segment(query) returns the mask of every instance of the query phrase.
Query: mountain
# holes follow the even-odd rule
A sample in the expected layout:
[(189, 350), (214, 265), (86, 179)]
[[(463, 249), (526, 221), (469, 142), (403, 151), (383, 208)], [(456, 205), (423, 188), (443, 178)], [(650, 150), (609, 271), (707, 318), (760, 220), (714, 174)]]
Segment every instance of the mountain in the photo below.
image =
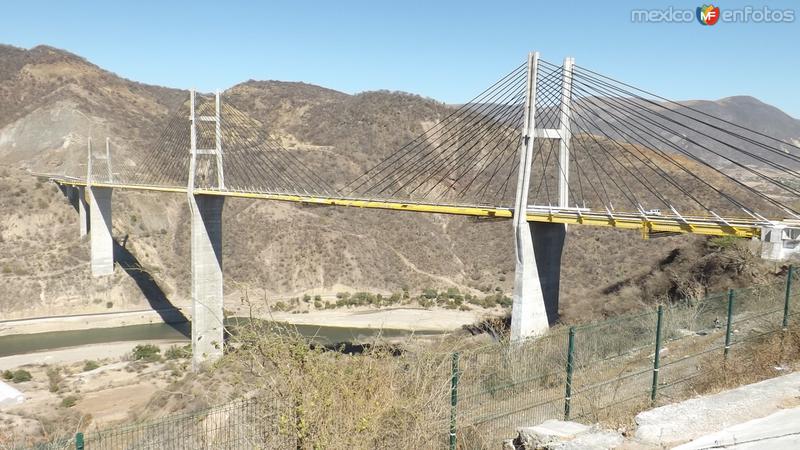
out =
[(800, 120), (796, 119), (775, 107), (750, 96), (733, 96), (714, 101), (700, 100), (686, 101), (685, 104), (708, 114), (737, 124), (750, 129), (755, 130), (781, 140), (800, 144)]
[[(142, 84), (122, 78), (68, 52), (43, 45), (29, 50), (0, 45), (0, 290), (0, 310), (3, 318), (135, 308), (163, 303), (189, 304), (188, 212), (183, 195), (155, 194), (118, 190), (114, 194), (114, 235), (120, 243), (127, 270), (119, 270), (110, 278), (94, 279), (89, 274), (87, 241), (78, 239), (77, 215), (55, 186), (35, 180), (24, 169), (74, 173), (85, 171), (86, 137), (92, 135), (99, 146), (108, 135), (119, 158), (130, 159), (134, 151), (150, 148), (170, 114), (187, 99), (188, 91)], [(225, 206), (223, 251), (227, 302), (237, 302), (245, 293), (262, 292), (273, 297), (360, 290), (387, 292), (454, 287), (473, 293), (511, 292), (514, 272), (510, 222), (480, 221), (458, 217), (298, 205), (274, 202), (228, 199)], [(224, 98), (265, 125), (270, 133), (327, 181), (339, 185), (363, 172), (444, 117), (452, 108), (434, 100), (403, 92), (377, 91), (351, 95), (304, 83), (250, 80), (224, 91)], [(722, 268), (698, 281), (670, 263), (691, 267), (704, 253), (703, 238), (685, 236), (643, 241), (637, 233), (586, 227), (569, 227), (562, 277), (562, 309), (566, 319), (575, 320), (636, 307), (643, 292), (654, 295), (703, 289), (727, 277)], [(725, 100), (701, 103), (703, 108), (715, 107), (734, 118), (755, 114), (748, 123), (771, 123), (783, 137), (800, 138), (796, 122), (786, 121), (783, 113), (767, 105), (756, 109), (753, 102)]]

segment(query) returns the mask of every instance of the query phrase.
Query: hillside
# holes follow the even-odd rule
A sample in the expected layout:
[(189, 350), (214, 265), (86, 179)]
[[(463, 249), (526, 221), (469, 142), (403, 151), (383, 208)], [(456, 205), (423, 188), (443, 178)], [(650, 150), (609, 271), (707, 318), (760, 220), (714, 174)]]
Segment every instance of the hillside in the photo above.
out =
[[(88, 263), (88, 241), (78, 239), (77, 214), (54, 186), (35, 182), (23, 169), (81, 172), (87, 134), (100, 142), (109, 135), (120, 158), (129, 158), (133, 148), (149, 148), (171, 110), (186, 99), (187, 92), (128, 81), (67, 52), (44, 46), (26, 50), (0, 45), (0, 243), (0, 289), (13, 295), (0, 295), (0, 310), (4, 318), (133, 308), (166, 301), (187, 305), (189, 292), (188, 213), (183, 195), (114, 192), (114, 235), (122, 244), (127, 268), (106, 279), (91, 279)], [(514, 266), (510, 222), (477, 222), (456, 217), (318, 207), (233, 199), (226, 201), (224, 217), (225, 238), (223, 247), (227, 302), (237, 302), (245, 292), (274, 297), (361, 290), (381, 292), (455, 287), (472, 293), (511, 292)], [(447, 114), (449, 106), (411, 94), (385, 91), (347, 94), (308, 84), (273, 81), (247, 81), (224, 91), (225, 98), (266, 125), (272, 134), (327, 181), (340, 184), (367, 169)], [(701, 293), (707, 285), (716, 290), (729, 282), (732, 272), (720, 265), (697, 277), (691, 271), (712, 252), (701, 237), (682, 236), (643, 242), (637, 233), (570, 226), (562, 274), (562, 311), (566, 320), (584, 320), (595, 315), (624, 311), (638, 306), (644, 292), (651, 298), (680, 292)], [(720, 108), (762, 114), (771, 112), (727, 100), (714, 103)], [(800, 137), (789, 121), (782, 135)], [(755, 274), (733, 274), (748, 284)], [(144, 269), (155, 281), (141, 278)]]

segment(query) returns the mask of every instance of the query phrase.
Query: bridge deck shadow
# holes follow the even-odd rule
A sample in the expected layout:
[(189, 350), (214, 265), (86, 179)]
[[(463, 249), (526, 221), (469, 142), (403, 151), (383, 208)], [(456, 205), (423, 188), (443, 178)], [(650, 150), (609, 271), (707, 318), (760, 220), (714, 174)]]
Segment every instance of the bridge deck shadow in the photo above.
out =
[(115, 238), (113, 242), (114, 261), (131, 277), (147, 300), (153, 310), (159, 314), (164, 322), (186, 337), (191, 339), (191, 325), (189, 320), (182, 311), (173, 305), (157, 282), (126, 247), (129, 236), (125, 236), (121, 243)]

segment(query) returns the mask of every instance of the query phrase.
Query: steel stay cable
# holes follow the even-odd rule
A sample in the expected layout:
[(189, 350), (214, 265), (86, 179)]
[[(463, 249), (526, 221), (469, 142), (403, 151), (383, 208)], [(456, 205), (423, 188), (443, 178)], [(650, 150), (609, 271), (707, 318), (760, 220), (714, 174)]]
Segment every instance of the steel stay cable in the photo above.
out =
[[(560, 161), (556, 161), (561, 175), (566, 176), (564, 169), (560, 166)], [(564, 139), (568, 136), (562, 136), (560, 128), (555, 130), (560, 139)], [(570, 136), (575, 137), (571, 130), (571, 128), (567, 129), (568, 133), (569, 131)], [(574, 196), (574, 194), (568, 184), (567, 187), (569, 192)], [(572, 89), (569, 94), (570, 100), (571, 102), (572, 94)], [(610, 200), (611, 199), (607, 197), (609, 204), (611, 204)], [(595, 192), (599, 195), (595, 189)], [(574, 118), (573, 121), (574, 124)], [(588, 155), (588, 150), (587, 153)], [(579, 169), (580, 171), (580, 166)], [(538, 188), (537, 191), (538, 193)], [(548, 196), (549, 198), (549, 193)]]
[[(391, 182), (403, 184), (407, 182), (402, 180), (410, 175), (412, 180), (415, 175), (413, 171), (426, 161), (429, 156), (434, 155), (436, 151), (443, 147), (432, 144), (428, 144), (414, 156), (416, 159), (406, 161), (383, 177), (376, 185), (378, 187), (389, 178), (393, 178)], [(493, 102), (481, 104), (483, 105), (470, 111), (467, 115), (470, 121), (467, 125), (472, 124), (474, 119), (478, 118), (482, 121), (487, 117), (505, 108), (505, 103)], [(505, 99), (521, 86), (522, 80), (516, 80), (513, 84), (507, 87), (492, 99)], [(458, 133), (463, 133), (464, 129), (471, 128), (463, 125), (461, 121), (456, 121), (452, 126), (460, 126), (455, 137), (459, 137)], [(451, 136), (449, 141), (443, 148), (448, 149), (452, 148), (456, 140)], [(378, 191), (378, 195), (384, 192), (392, 185), (390, 184)], [(370, 188), (368, 192), (374, 189)], [(427, 152), (421, 153), (426, 150)]]
[[(162, 153), (167, 141), (173, 136), (179, 128), (179, 123), (184, 119), (176, 113), (171, 116), (165, 128), (157, 139), (155, 149), (149, 153), (149, 157), (145, 155), (142, 160), (142, 165), (139, 171), (144, 177), (148, 177), (151, 180), (161, 181), (156, 175), (163, 172), (156, 171), (154, 165), (158, 163), (157, 159), (163, 156)], [(134, 179), (137, 177), (131, 174), (130, 178)], [(133, 170), (132, 168), (127, 168), (128, 171)], [(174, 165), (171, 163), (170, 168)]]
[[(272, 140), (266, 132), (261, 132), (261, 127), (256, 126), (258, 122), (251, 118), (246, 116), (241, 112), (234, 108), (234, 116), (239, 116), (241, 122), (247, 120), (254, 124), (257, 134), (261, 139), (262, 145), (266, 147), (266, 151), (262, 151), (265, 154), (272, 152), (276, 158), (281, 158), (286, 167), (292, 169), (295, 174), (301, 174), (298, 178), (303, 179), (318, 193), (329, 193), (336, 192), (317, 176), (308, 170), (302, 162), (294, 155), (280, 146), (272, 145)], [(308, 192), (303, 186), (302, 190)]]
[[(659, 134), (649, 129), (645, 129), (648, 134), (699, 163), (717, 171), (714, 167), (671, 142)], [(751, 213), (744, 205), (725, 193), (706, 182), (692, 172), (684, 168), (684, 170), (692, 174), (721, 195), (744, 210), (746, 212)], [(629, 109), (627, 110), (622, 107), (617, 106), (614, 108), (624, 112), (623, 114), (633, 114), (650, 123), (658, 125), (656, 122), (640, 113)], [(738, 181), (732, 178), (727, 174), (720, 172), (724, 176), (734, 182), (741, 185)], [(659, 151), (663, 157), (670, 158), (662, 151), (654, 146), (653, 150)], [(744, 186), (746, 191), (750, 191), (749, 187)], [(674, 164), (682, 166), (672, 160)], [(770, 202), (774, 203), (774, 201), (770, 199)]]
[[(503, 127), (494, 128), (493, 126), (506, 120), (517, 114), (513, 107), (509, 107), (509, 101), (512, 105), (518, 102), (519, 94), (515, 97), (509, 98), (503, 97), (503, 103), (496, 108), (501, 114), (499, 118), (495, 116), (494, 112), (488, 113), (477, 122), (464, 127), (468, 130), (466, 136), (461, 136), (457, 135), (451, 138), (450, 142), (446, 148), (454, 148), (445, 159), (441, 159), (444, 154), (440, 154), (440, 159), (433, 167), (428, 169), (431, 173), (408, 193), (411, 194), (441, 169), (456, 164), (455, 168), (446, 173), (437, 184), (458, 168), (460, 162), (472, 155), (472, 151), (481, 139), (486, 137), (495, 135), (498, 131), (503, 131)], [(461, 139), (472, 142), (461, 155), (451, 161), (451, 158), (456, 155), (458, 151), (464, 149), (464, 147), (459, 147), (459, 143)], [(488, 121), (487, 130), (481, 131), (480, 127)], [(396, 194), (402, 187), (393, 192), (392, 195)], [(405, 183), (413, 182), (414, 178)], [(511, 95), (516, 94), (512, 90)]]
[[(463, 169), (454, 179), (458, 181), (483, 161), (487, 158), (493, 155), (500, 149), (499, 145), (512, 127), (501, 123), (507, 121), (513, 123), (517, 123), (522, 120), (523, 111), (512, 107), (508, 107), (506, 115), (500, 119), (494, 120), (494, 123), (489, 125), (489, 130), (476, 138), (472, 137), (472, 144), (467, 148), (465, 153), (457, 160), (457, 164), (448, 170), (425, 195), (426, 197), (440, 183), (445, 179), (449, 178), (455, 172)], [(473, 151), (478, 144), (478, 142), (489, 141), (489, 145), (479, 147)], [(519, 97), (513, 101), (518, 102)], [(478, 158), (482, 153), (482, 157)], [(492, 160), (496, 159), (496, 155)]]
[[(799, 217), (797, 212), (777, 201), (761, 193), (754, 190), (740, 181), (723, 172), (718, 170), (705, 161), (665, 139), (663, 136), (658, 136), (663, 142), (701, 164), (706, 166), (719, 173), (743, 188), (747, 191), (765, 199), (769, 202), (779, 206), (782, 209), (794, 216)], [(631, 109), (627, 109), (644, 120), (656, 126), (666, 130), (674, 136), (675, 132), (655, 121)], [(749, 213), (748, 209), (741, 205), (744, 210)], [(652, 113), (652, 111), (646, 110), (647, 112)], [(723, 194), (718, 189), (718, 193)], [(651, 129), (650, 133), (654, 133)]]
[[(547, 165), (553, 153), (553, 140), (549, 140), (540, 142), (540, 151), (537, 153), (542, 161), (542, 176), (541, 176), (535, 192), (532, 199), (535, 205), (542, 185), (544, 184), (548, 204), (550, 204), (550, 200), (549, 183), (546, 182), (546, 171)], [(545, 145), (549, 146), (546, 160), (544, 157), (544, 150)], [(530, 205), (530, 198), (529, 203)]]
[[(675, 136), (682, 136), (683, 139), (713, 154), (728, 161), (733, 164), (765, 180), (778, 187), (795, 195), (800, 196), (800, 192), (762, 173), (724, 155), (706, 146), (683, 134), (659, 124), (665, 130)], [(639, 106), (640, 109), (645, 109), (648, 113), (684, 128), (685, 128), (710, 139), (717, 141), (727, 146), (735, 149), (741, 152), (747, 152), (716, 139), (711, 136), (699, 132), (661, 113)], [(724, 173), (716, 168), (717, 172)], [(581, 81), (577, 84), (584, 84)]]
[[(794, 148), (800, 150), (800, 146), (795, 145), (768, 135), (713, 115), (687, 105), (685, 105), (628, 84), (579, 66), (574, 67), (580, 71), (584, 71), (589, 73), (606, 79), (618, 84), (622, 85), (672, 104), (692, 111), (744, 130)], [(800, 156), (792, 155), (797, 158), (800, 160)]]
[[(241, 135), (240, 128), (248, 127), (246, 123), (242, 123), (241, 119), (231, 112), (231, 119), (224, 122), (228, 127), (230, 123), (234, 125), (228, 130), (234, 137), (240, 139), (237, 143), (242, 147), (239, 152), (244, 160), (249, 160), (249, 164), (243, 164), (254, 170), (259, 167), (270, 171), (273, 176), (263, 178), (272, 180), (275, 182), (279, 179), (283, 179), (282, 183), (292, 191), (300, 191), (293, 184), (292, 179), (288, 172), (285, 162), (281, 163), (270, 149), (258, 149), (262, 145), (261, 136), (253, 137), (246, 137)], [(280, 184), (275, 184), (277, 191), (285, 190), (286, 188), (281, 189)], [(260, 159), (266, 166), (256, 163)], [(254, 172), (249, 172), (251, 177), (254, 177)]]
[[(269, 144), (269, 136), (261, 132), (260, 128), (255, 120), (244, 115), (236, 109), (232, 108), (233, 121), (243, 129), (247, 129), (248, 125), (256, 130), (257, 144), (250, 149), (252, 153), (250, 161), (257, 161), (259, 158), (266, 162), (267, 159), (276, 164), (274, 166), (287, 182), (287, 185), (296, 192), (304, 191), (307, 194), (312, 194), (305, 187), (297, 182), (303, 181), (314, 190), (319, 190), (320, 186), (316, 180), (298, 168), (298, 164), (294, 164), (291, 159), (282, 154), (281, 148), (277, 148)], [(234, 132), (237, 136), (242, 137), (238, 129), (234, 129)], [(279, 164), (283, 166), (283, 171), (279, 169)], [(297, 180), (294, 184), (292, 180)]]
[[(292, 186), (291, 180), (296, 178), (299, 181), (303, 181), (314, 190), (318, 192), (324, 192), (328, 191), (325, 183), (313, 174), (308, 172), (303, 164), (298, 161), (296, 157), (292, 158), (294, 156), (287, 152), (288, 156), (283, 154), (285, 150), (279, 146), (275, 146), (271, 144), (271, 139), (267, 133), (261, 130), (263, 126), (259, 122), (240, 111), (236, 108), (231, 108), (231, 113), (234, 118), (234, 122), (238, 124), (243, 130), (249, 128), (255, 131), (255, 141), (254, 145), (251, 149), (252, 153), (251, 161), (256, 161), (259, 157), (266, 162), (266, 158), (268, 158), (277, 165), (272, 167), (278, 168), (277, 164), (282, 164), (285, 171), (293, 173), (289, 178), (288, 186)], [(301, 190), (310, 193), (305, 187), (299, 184), (295, 184), (292, 189), (298, 192)], [(241, 137), (238, 129), (234, 129), (234, 132)]]
[[(597, 179), (600, 183), (601, 189), (605, 195), (606, 199), (605, 204), (607, 206), (611, 206), (610, 210), (614, 209), (607, 189), (603, 181), (604, 177), (601, 177), (597, 169), (598, 165), (599, 165), (589, 150), (584, 146), (586, 155), (591, 159), (593, 164), (591, 167), (594, 168)], [(611, 179), (619, 191), (620, 190), (625, 196), (624, 192), (608, 174), (601, 165), (601, 168), (608, 178)], [(602, 199), (598, 192), (598, 196), (601, 203), (604, 203)], [(572, 97), (572, 89), (569, 96)], [(570, 130), (574, 138), (575, 134)], [(575, 123), (574, 118), (572, 123)], [(596, 188), (595, 191), (597, 193)]]
[(239, 168), (240, 173), (243, 177), (244, 184), (236, 187), (242, 190), (254, 190), (260, 188), (259, 182), (263, 180), (266, 191), (278, 192), (281, 190), (276, 183), (276, 179), (280, 178), (281, 174), (276, 175), (275, 169), (272, 164), (272, 160), (265, 160), (267, 167), (252, 163), (253, 157), (248, 162), (248, 155), (252, 150), (252, 146), (247, 142), (236, 141), (236, 138), (240, 138), (238, 131), (236, 127), (240, 125), (234, 120), (232, 126), (227, 119), (230, 109), (236, 109), (236, 108), (226, 104), (228, 111), (224, 113), (223, 127), (228, 133), (232, 135), (235, 145), (225, 151), (223, 154)]
[[(509, 78), (513, 79), (521, 74), (524, 67), (528, 64), (524, 63), (513, 70), (473, 99), (454, 110), (432, 128), (420, 134), (391, 155), (385, 158), (375, 166), (344, 186), (343, 191), (354, 184), (363, 177), (369, 175), (368, 179), (353, 188), (348, 192), (351, 194), (359, 189), (373, 178), (383, 173), (390, 164), (399, 159), (405, 158), (408, 153), (422, 143), (427, 141), (426, 137), (430, 134), (437, 133), (440, 128), (447, 124), (454, 123), (454, 118), (463, 111), (471, 109), (472, 105), (481, 100), (484, 104), (488, 95), (494, 96), (496, 90), (505, 84)], [(384, 166), (381, 169), (376, 171), (380, 166)]]
[[(620, 87), (598, 79), (590, 75), (577, 75), (580, 77), (591, 82), (605, 86), (609, 89), (643, 101), (672, 113), (702, 124), (711, 128), (729, 135), (735, 138), (752, 144), (760, 147), (774, 154), (796, 162), (800, 162), (800, 156), (785, 152), (780, 149), (770, 146), (760, 141), (754, 139), (688, 115), (674, 109), (668, 108), (664, 105)], [(769, 138), (786, 145), (793, 146), (794, 145), (746, 128), (729, 121), (717, 117), (711, 116), (701, 111), (673, 101), (664, 99), (669, 103), (672, 103), (710, 117), (733, 126), (741, 128), (762, 136)], [(723, 145), (730, 146), (739, 152), (744, 152), (742, 149), (720, 141)], [(717, 140), (710, 136), (706, 136), (708, 137)]]
[[(715, 141), (749, 157), (766, 164), (774, 168), (787, 172), (796, 177), (800, 178), (800, 173), (790, 168), (748, 151), (727, 142), (725, 142), (712, 136), (690, 127), (683, 123), (672, 119), (667, 119), (678, 125), (694, 132), (704, 137)], [(791, 159), (800, 163), (800, 158), (777, 149), (769, 147), (764, 144), (746, 137), (730, 132), (722, 128), (704, 122), (671, 109), (667, 108), (660, 104), (644, 98), (639, 98), (651, 104), (662, 108), (669, 112), (674, 113), (703, 124), (711, 128), (730, 134), (739, 139), (761, 147), (775, 154), (787, 159)], [(629, 91), (621, 90), (620, 92), (627, 93)], [(608, 89), (614, 89), (613, 86)]]
[[(490, 167), (504, 154), (506, 153), (509, 147), (509, 135), (513, 136), (517, 133), (512, 126), (505, 126), (497, 128), (499, 129), (491, 136), (493, 144), (489, 147), (489, 151), (482, 151), (483, 156), (479, 158), (476, 157), (471, 164), (462, 170), (460, 174), (455, 177), (456, 180), (460, 180), (465, 177), (477, 167), (481, 164), (481, 167), (464, 186), (458, 194), (460, 196), (464, 195), (470, 188), (475, 180), (479, 177)], [(513, 122), (518, 124), (522, 119), (524, 112), (519, 108), (513, 118)], [(490, 156), (492, 157), (487, 163), (483, 164)], [(455, 167), (453, 171), (457, 170), (460, 167)], [(504, 146), (500, 145), (503, 143), (507, 144)], [(515, 137), (512, 141), (516, 141)], [(441, 195), (438, 199), (442, 199)]]
[[(495, 198), (502, 198), (505, 194), (507, 187), (508, 187), (511, 176), (518, 167), (520, 162), (517, 160), (509, 171), (504, 183), (503, 183), (498, 191), (496, 191)], [(542, 89), (542, 92), (546, 95), (548, 91), (556, 89), (553, 85), (547, 86), (545, 83), (545, 88)], [(557, 73), (556, 71), (552, 71), (548, 77), (552, 79)], [(508, 158), (512, 157), (517, 153), (512, 153)], [(539, 93), (539, 89), (537, 89), (537, 98)], [(504, 165), (508, 163), (505, 161)], [(500, 193), (502, 188), (502, 195)], [(548, 80), (545, 78), (545, 82)], [(537, 155), (533, 155), (534, 158)]]
[[(667, 207), (671, 206), (671, 204), (647, 178), (626, 155), (630, 154), (640, 162), (650, 169), (653, 170), (652, 168), (636, 155), (609, 135), (590, 118), (587, 118), (581, 114), (576, 108), (575, 114), (602, 132), (604, 136), (618, 147), (624, 152), (622, 154), (631, 166), (638, 172), (641, 177), (647, 181), (646, 185), (642, 180), (637, 178), (638, 181), (655, 196)], [(670, 181), (670, 178), (654, 170), (655, 173), (665, 178), (665, 180)], [(576, 106), (581, 100), (576, 99), (575, 102)], [(642, 205), (637, 205), (642, 209)], [(675, 185), (680, 189), (679, 185)], [(598, 142), (598, 145), (603, 145)]]
[[(612, 211), (615, 209), (606, 189), (603, 180), (598, 171), (598, 167), (602, 170), (605, 175), (614, 185), (634, 206), (638, 203), (636, 200), (632, 200), (618, 184), (615, 180), (606, 170), (602, 165), (597, 162), (591, 152), (587, 150), (586, 153), (592, 161), (594, 169), (603, 190), (606, 196), (606, 206)], [(585, 135), (588, 135), (594, 139), (598, 146), (602, 150), (602, 145), (598, 143), (594, 137), (583, 129), (578, 122), (573, 120), (573, 123), (578, 127), (580, 131), (583, 131)], [(628, 188), (629, 192), (630, 188)]]
[[(647, 158), (641, 150), (635, 144), (632, 146), (642, 157), (640, 158), (635, 154), (631, 152), (634, 157), (675, 187), (682, 193), (690, 198), (697, 203), (704, 209), (711, 211), (706, 206), (694, 197), (691, 193), (686, 190), (676, 181), (663, 170)], [(625, 133), (616, 126), (604, 119), (590, 108), (586, 108), (582, 100), (576, 100), (576, 105), (579, 101), (586, 111), (592, 112), (599, 119), (604, 121), (612, 128), (625, 140)], [(611, 140), (617, 145), (625, 151), (630, 152), (630, 150), (622, 144), (612, 138)], [(640, 141), (636, 142), (646, 148), (650, 148)], [(592, 123), (597, 129), (601, 129), (597, 124), (592, 121)], [(580, 111), (576, 113), (580, 115)]]
[[(443, 124), (449, 121), (449, 119), (484, 97), (489, 92), (496, 88), (503, 80), (515, 74), (528, 64), (524, 63), (510, 72), (498, 81), (471, 100), (454, 110), (433, 127), (419, 135), (406, 144), (391, 155), (385, 158), (375, 166), (365, 172), (355, 179), (347, 183), (342, 189), (345, 189), (353, 184), (382, 165), (396, 158), (400, 158), (406, 150), (407, 147), (411, 146), (414, 142), (419, 140)], [(350, 191), (353, 192), (365, 183), (363, 182)], [(385, 169), (380, 169), (374, 176), (382, 172)]]
[[(648, 148), (655, 152), (664, 159), (668, 161), (686, 173), (690, 175), (716, 192), (730, 202), (743, 210), (747, 211), (747, 209), (742, 203), (718, 189), (696, 174), (675, 160), (665, 152), (651, 142), (650, 145), (644, 145), (645, 148)], [(640, 125), (635, 125), (637, 129), (647, 134), (652, 138), (660, 140), (680, 152), (682, 150), (673, 143), (667, 140), (659, 134), (646, 129), (642, 129)], [(622, 114), (626, 114), (625, 117), (629, 117), (619, 106), (611, 105), (611, 107), (622, 112)], [(607, 114), (616, 117), (613, 113), (611, 113), (599, 106), (594, 107), (599, 108)], [(620, 124), (627, 125), (630, 131), (630, 123), (618, 120)], [(641, 138), (637, 131), (633, 132)], [(599, 97), (598, 100), (603, 101)]]
[[(486, 184), (490, 183), (499, 170), (501, 161), (506, 153), (518, 143), (519, 139), (515, 132), (507, 133), (502, 137), (495, 141), (495, 145), (492, 151), (493, 157), (466, 183), (459, 193), (460, 196), (467, 192), (475, 181), (488, 169), (494, 165), (495, 167), (490, 176), (486, 178)], [(518, 121), (522, 120), (524, 113), (521, 109), (518, 115), (519, 119)], [(459, 177), (464, 176), (472, 167), (462, 173)], [(475, 163), (481, 163), (485, 157), (481, 160)], [(505, 143), (505, 146), (501, 146), (501, 143)], [(501, 150), (494, 154), (497, 149)]]
[[(415, 169), (426, 162), (428, 157), (435, 154), (435, 151), (442, 147), (426, 142), (413, 156), (405, 161), (398, 167), (394, 168), (389, 172), (380, 180), (365, 192), (373, 191), (388, 182), (383, 188), (378, 191), (379, 194), (384, 192), (392, 186), (392, 183), (406, 183), (403, 179), (410, 176), (412, 178), (407, 182), (411, 182), (415, 176), (414, 171)], [(501, 96), (507, 96), (517, 88), (513, 87), (506, 89), (492, 98), (492, 102), (488, 102), (472, 110), (468, 113), (467, 118), (471, 121), (478, 117), (483, 118), (504, 108), (504, 104), (497, 102), (497, 100)], [(457, 118), (445, 129), (448, 133), (456, 129), (456, 138), (466, 127), (462, 123), (463, 118)], [(453, 146), (454, 138), (450, 137), (450, 142), (443, 148), (449, 148)], [(445, 139), (447, 138), (438, 134), (436, 139)], [(522, 81), (516, 81), (517, 85)]]

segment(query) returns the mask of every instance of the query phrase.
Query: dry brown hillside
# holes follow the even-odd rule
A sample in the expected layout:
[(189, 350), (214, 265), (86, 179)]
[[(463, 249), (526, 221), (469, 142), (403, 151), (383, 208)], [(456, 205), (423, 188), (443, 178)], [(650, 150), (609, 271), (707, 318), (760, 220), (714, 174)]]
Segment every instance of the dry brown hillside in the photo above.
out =
[[(170, 302), (186, 305), (189, 292), (188, 212), (182, 195), (114, 192), (114, 230), (124, 265), (109, 279), (91, 279), (88, 263), (88, 241), (78, 239), (77, 214), (54, 185), (37, 182), (24, 169), (81, 172), (86, 135), (111, 136), (122, 159), (136, 148), (147, 148), (172, 108), (186, 99), (186, 91), (145, 85), (120, 78), (70, 53), (44, 46), (26, 50), (0, 45), (0, 294), (2, 318), (156, 306)], [(293, 296), (308, 292), (372, 291), (385, 292), (453, 287), (474, 292), (510, 291), (513, 278), (513, 254), (509, 222), (477, 222), (465, 218), (297, 205), (233, 199), (226, 201), (224, 217), (226, 293), (234, 300), (245, 290), (265, 290), (269, 296)], [(447, 105), (411, 94), (383, 91), (350, 95), (308, 84), (271, 81), (248, 81), (226, 90), (225, 98), (260, 121), (307, 165), (338, 186), (367, 169), (448, 113)], [(715, 252), (701, 238), (686, 236), (643, 241), (637, 233), (577, 227), (569, 228), (562, 275), (562, 310), (567, 321), (630, 309), (658, 295), (675, 294), (676, 288), (690, 282), (694, 291), (723, 288), (734, 276), (738, 283), (749, 283), (756, 274), (737, 274), (724, 267), (697, 280), (691, 275), (697, 260)]]

